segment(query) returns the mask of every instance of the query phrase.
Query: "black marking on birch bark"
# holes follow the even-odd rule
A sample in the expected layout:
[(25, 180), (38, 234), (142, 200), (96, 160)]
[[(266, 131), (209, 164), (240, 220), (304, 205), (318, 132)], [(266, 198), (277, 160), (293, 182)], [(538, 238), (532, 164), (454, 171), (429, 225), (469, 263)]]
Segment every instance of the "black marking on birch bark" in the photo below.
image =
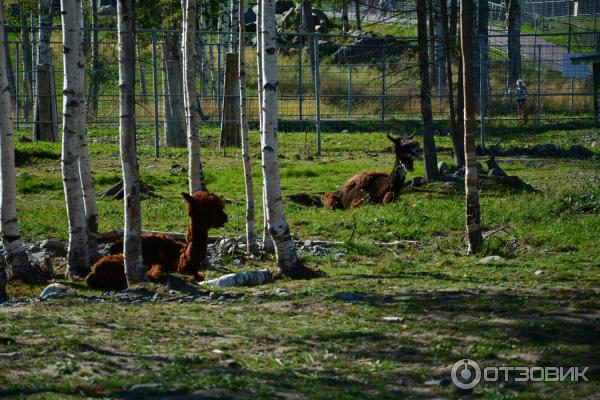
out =
[(275, 47), (270, 47), (266, 49), (265, 48), (265, 52), (269, 55), (271, 55), (275, 54), (276, 50)]
[(265, 151), (273, 152), (275, 150), (272, 147), (267, 145), (268, 146), (266, 146), (262, 149)]
[(63, 54), (69, 54), (71, 50), (70, 48), (66, 47), (63, 46)]
[(7, 85), (2, 91), (3, 93), (9, 91), (10, 89), (11, 88)]
[(264, 84), (264, 88), (265, 90), (274, 91), (276, 90), (278, 83), (277, 81), (275, 84), (268, 82)]
[(2, 238), (3, 242), (11, 243), (21, 239), (20, 235), (2, 235)]
[(16, 223), (17, 222), (17, 218), (16, 217), (14, 218), (8, 219), (3, 221), (4, 224)]

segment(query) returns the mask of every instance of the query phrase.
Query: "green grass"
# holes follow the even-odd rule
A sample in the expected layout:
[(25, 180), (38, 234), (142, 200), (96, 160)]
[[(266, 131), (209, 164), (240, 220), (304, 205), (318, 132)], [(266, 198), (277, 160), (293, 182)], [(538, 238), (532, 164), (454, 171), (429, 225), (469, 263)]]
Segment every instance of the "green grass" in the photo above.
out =
[[(497, 399), (587, 398), (598, 392), (600, 373), (598, 338), (600, 231), (600, 161), (564, 159), (498, 158), (503, 169), (536, 187), (536, 192), (507, 191), (485, 186), (481, 191), (483, 229), (507, 228), (487, 240), (478, 258), (464, 255), (464, 197), (461, 188), (439, 183), (406, 192), (396, 203), (333, 212), (285, 201), (286, 214), (294, 236), (340, 241), (330, 255), (305, 259), (325, 272), (327, 276), (311, 281), (282, 280), (261, 287), (229, 289), (221, 292), (244, 294), (235, 300), (123, 303), (111, 297), (100, 303), (73, 298), (0, 309), (0, 397), (47, 399), (94, 397), (107, 398), (152, 398), (213, 388), (227, 388), (252, 398), (459, 398), (452, 385), (441, 385), (454, 362), (466, 356), (484, 365), (589, 366), (588, 383), (483, 383), (474, 390), (472, 398)], [(280, 132), (279, 145), (283, 196), (303, 192), (317, 195), (340, 187), (352, 173), (369, 170), (390, 170), (392, 159), (385, 135), (378, 133), (323, 133), (323, 156), (310, 161), (305, 155), (314, 155), (314, 134)], [(25, 156), (18, 169), (18, 213), (23, 235), (30, 240), (67, 237), (67, 221), (62, 190), (58, 144), (17, 143), (17, 151)], [(187, 223), (180, 193), (187, 188), (186, 174), (172, 169), (173, 164), (187, 165), (185, 149), (163, 149), (162, 158), (153, 158), (150, 129), (139, 129), (141, 179), (155, 190), (142, 198), (143, 228), (183, 232)], [(230, 222), (212, 235), (241, 235), (244, 231), (244, 193), (239, 151), (216, 149), (217, 129), (203, 127), (203, 160), (210, 189), (226, 197)], [(598, 131), (584, 125), (568, 130), (559, 125), (524, 126), (516, 124), (489, 127), (489, 143), (503, 137), (503, 146), (554, 143), (561, 146), (599, 142)], [(121, 178), (115, 128), (91, 127), (90, 150), (97, 190), (104, 190)], [(100, 230), (122, 227), (123, 201), (99, 199)], [(240, 266), (228, 257), (222, 263), (232, 271), (274, 267), (274, 260), (243, 260)], [(251, 132), (255, 193), (261, 192), (258, 134)], [(452, 162), (448, 137), (436, 137), (440, 160)], [(9, 294), (35, 297), (42, 288), (9, 285)], [(506, 260), (496, 264), (477, 264), (479, 257), (499, 254)], [(85, 296), (100, 295), (75, 281), (70, 284)], [(409, 178), (423, 175), (421, 161)], [(340, 299), (338, 292), (354, 292), (352, 299)], [(155, 384), (134, 392), (130, 389), (137, 384)], [(389, 317), (402, 317), (401, 322), (384, 322)], [(209, 279), (221, 273), (209, 271)], [(259, 206), (257, 220), (263, 221)]]

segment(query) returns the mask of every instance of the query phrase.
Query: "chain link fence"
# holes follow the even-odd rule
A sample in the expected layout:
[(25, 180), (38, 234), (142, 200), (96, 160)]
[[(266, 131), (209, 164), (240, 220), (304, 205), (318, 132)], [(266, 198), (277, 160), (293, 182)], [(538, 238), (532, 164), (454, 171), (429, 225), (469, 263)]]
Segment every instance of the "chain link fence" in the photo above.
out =
[[(362, 130), (383, 128), (399, 121), (416, 121), (420, 120), (419, 79), (416, 38), (381, 36), (342, 36), (318, 34), (280, 33), (278, 38), (279, 116), (282, 129), (296, 130), (347, 129), (353, 125)], [(521, 36), (521, 78), (525, 81), (528, 91), (527, 109), (531, 119), (544, 120), (593, 119), (591, 72), (589, 68), (571, 66), (570, 59), (573, 55), (597, 52), (599, 32), (572, 32), (568, 34), (530, 34)], [(142, 30), (137, 32), (136, 79), (137, 124), (153, 128), (160, 137), (169, 123), (183, 123), (183, 114), (172, 112), (173, 104), (182, 104), (181, 61), (176, 31)], [(222, 32), (199, 32), (197, 43), (197, 76), (198, 102), (204, 124), (222, 124), (224, 96), (225, 54), (231, 51), (229, 36)], [(513, 92), (514, 82), (508, 82), (508, 36), (502, 31), (492, 31), (487, 42), (489, 50), (487, 59), (476, 59), (475, 66), (477, 70), (487, 67), (489, 80), (475, 93), (477, 104), (482, 104), (486, 120), (501, 121), (516, 119), (516, 100)], [(86, 66), (86, 80), (88, 91), (93, 80), (99, 88), (97, 106), (88, 108), (88, 124), (119, 125), (117, 32), (113, 29), (99, 30), (98, 57), (95, 72), (90, 71), (91, 46), (87, 45)], [(23, 57), (23, 42), (20, 27), (8, 27), (6, 52), (10, 56), (13, 78), (13, 120), (18, 130), (32, 129), (36, 73), (29, 74), (24, 61), (36, 57)], [(255, 33), (248, 33), (245, 39), (248, 118), (252, 127), (256, 128), (258, 117), (258, 101)], [(433, 75), (432, 104), (435, 119), (442, 125), (448, 118), (448, 95), (443, 76), (445, 58), (440, 53), (431, 55), (431, 70)], [(51, 44), (58, 115), (62, 107), (62, 48), (59, 29), (54, 29)], [(457, 72), (456, 61), (453, 65), (453, 80), (456, 88)], [(169, 67), (175, 77), (168, 83)], [(33, 62), (29, 70), (38, 68)], [(444, 46), (430, 46), (437, 49)]]

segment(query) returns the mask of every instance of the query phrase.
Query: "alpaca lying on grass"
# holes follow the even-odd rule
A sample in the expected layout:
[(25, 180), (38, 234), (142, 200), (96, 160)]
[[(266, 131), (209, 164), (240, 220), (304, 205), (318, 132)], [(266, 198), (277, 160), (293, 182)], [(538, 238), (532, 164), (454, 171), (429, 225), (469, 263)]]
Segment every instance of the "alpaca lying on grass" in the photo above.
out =
[(414, 160), (420, 156), (421, 150), (419, 142), (412, 140), (412, 136), (408, 138), (394, 138), (388, 135), (387, 137), (393, 142), (394, 146), (395, 162), (391, 174), (380, 172), (371, 171), (358, 174), (348, 179), (340, 191), (336, 192), (328, 192), (323, 195), (322, 202), (326, 209), (347, 209), (360, 206), (365, 203), (381, 203), (386, 204), (391, 202), (398, 198), (405, 181), (407, 171), (413, 171), (413, 166)]
[[(186, 236), (187, 243), (177, 241), (166, 234), (147, 234), (142, 236), (142, 252), (144, 263), (148, 269), (148, 276), (153, 279), (158, 279), (162, 273), (176, 272), (182, 274), (190, 275), (200, 281), (204, 280), (204, 276), (200, 269), (207, 253), (208, 229), (221, 227), (227, 222), (228, 218), (224, 211), (224, 203), (223, 199), (206, 191), (198, 191), (191, 195), (182, 193), (188, 204), (187, 210), (190, 222)], [(85, 279), (88, 286), (100, 289), (111, 290), (121, 290), (127, 288), (127, 284), (124, 271), (124, 262), (121, 243), (111, 247), (111, 255), (103, 257), (94, 264), (90, 273)]]

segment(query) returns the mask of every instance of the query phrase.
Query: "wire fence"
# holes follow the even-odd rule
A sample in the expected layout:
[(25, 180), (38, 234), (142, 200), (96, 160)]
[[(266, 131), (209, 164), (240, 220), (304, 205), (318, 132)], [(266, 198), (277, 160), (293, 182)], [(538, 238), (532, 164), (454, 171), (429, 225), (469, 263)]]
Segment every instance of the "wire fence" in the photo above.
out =
[[(325, 126), (338, 127), (354, 123), (365, 123), (382, 128), (399, 121), (416, 121), (420, 120), (419, 77), (417, 61), (418, 39), (405, 37), (345, 36), (318, 34), (280, 33), (278, 40), (279, 117), (282, 128), (300, 130), (318, 130)], [(591, 68), (585, 66), (573, 66), (569, 59), (575, 55), (598, 51), (599, 32), (572, 32), (568, 34), (530, 34), (521, 36), (520, 69), (528, 91), (527, 110), (532, 120), (593, 119)], [(169, 123), (183, 123), (183, 115), (171, 111), (173, 104), (183, 104), (178, 31), (141, 30), (137, 32), (136, 79), (136, 120), (138, 125), (154, 126), (161, 138)], [(486, 46), (485, 39), (474, 40), (482, 55), (488, 47), (488, 56), (476, 59), (475, 72), (486, 70), (488, 78), (474, 94), (483, 106), (483, 117), (490, 122), (516, 119), (516, 100), (513, 92), (514, 82), (508, 82), (508, 35), (503, 30), (491, 30)], [(197, 39), (197, 74), (198, 102), (204, 123), (217, 125), (223, 123), (223, 105), (228, 97), (224, 94), (226, 66), (225, 55), (232, 51), (230, 35), (222, 32), (199, 32)], [(88, 107), (88, 124), (119, 124), (117, 44), (116, 30), (99, 30), (98, 57), (95, 71), (90, 70), (90, 44), (86, 57), (86, 81), (88, 89), (93, 79), (99, 86), (97, 107)], [(23, 57), (25, 48), (21, 28), (8, 26), (6, 50), (11, 62), (14, 83), (12, 119), (18, 129), (33, 129), (37, 63), (27, 66), (26, 62), (36, 57)], [(432, 80), (432, 106), (435, 120), (442, 122), (448, 120), (448, 101), (442, 40), (434, 37), (430, 57)], [(245, 38), (248, 119), (254, 128), (258, 125), (258, 99), (255, 34), (250, 31)], [(55, 27), (50, 43), (53, 61), (56, 110), (62, 110), (62, 47), (59, 30)], [(169, 66), (174, 66), (175, 79), (169, 84), (168, 80)], [(455, 88), (459, 77), (455, 61), (452, 68)], [(174, 41), (175, 56), (168, 59)], [(28, 33), (38, 34), (35, 27)]]

